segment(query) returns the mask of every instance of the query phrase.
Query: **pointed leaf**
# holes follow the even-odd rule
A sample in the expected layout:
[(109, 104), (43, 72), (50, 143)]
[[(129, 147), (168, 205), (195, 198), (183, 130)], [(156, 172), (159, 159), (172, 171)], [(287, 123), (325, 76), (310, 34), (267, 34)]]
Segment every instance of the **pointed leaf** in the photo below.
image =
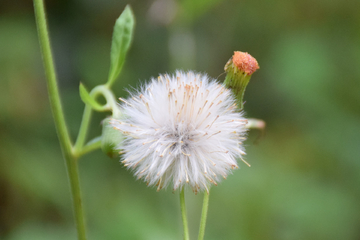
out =
[(131, 9), (129, 5), (127, 5), (124, 10), (120, 16), (116, 21), (114, 28), (112, 40), (111, 50), (110, 57), (110, 68), (108, 80), (107, 85), (110, 87), (115, 81), (119, 75), (121, 71), (122, 67), (124, 63), (126, 54), (130, 46), (132, 39), (133, 32), (135, 21), (134, 16)]

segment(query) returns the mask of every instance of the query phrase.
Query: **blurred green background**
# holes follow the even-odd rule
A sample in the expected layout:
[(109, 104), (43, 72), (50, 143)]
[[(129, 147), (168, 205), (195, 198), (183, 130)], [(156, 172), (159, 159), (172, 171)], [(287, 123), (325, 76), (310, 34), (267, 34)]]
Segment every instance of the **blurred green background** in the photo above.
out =
[[(259, 131), (252, 131), (247, 142), (247, 160), (253, 167), (240, 163), (241, 168), (211, 191), (210, 204), (205, 239), (284, 240), (323, 239), (360, 239), (360, 7), (360, 0), (292, 0), (288, 1), (232, 0), (162, 0), (142, 1), (88, 0), (47, 0), (46, 4), (50, 30), (62, 98), (71, 135), (75, 138), (84, 106), (78, 95), (79, 80), (89, 89), (106, 81), (109, 65), (109, 54), (113, 24), (127, 3), (131, 4), (136, 17), (135, 38), (119, 80), (114, 87), (117, 96), (126, 96), (125, 88), (136, 86), (160, 73), (170, 73), (177, 69), (200, 71), (220, 80), (224, 80), (223, 67), (235, 50), (247, 51), (257, 58), (261, 68), (252, 78), (245, 95), (247, 116), (264, 119), (267, 123), (266, 135), (258, 140)], [(76, 238), (68, 180), (49, 106), (31, 0), (1, 0), (0, 5), (0, 239), (13, 240), (72, 239)], [(152, 239), (157, 240), (182, 239), (182, 229), (178, 191), (174, 195), (170, 189), (158, 193), (136, 179), (119, 164), (119, 159), (110, 159), (99, 150), (82, 158), (80, 162), (81, 182), (89, 239)], [(198, 229), (203, 194), (196, 195), (187, 192), (187, 203), (191, 236), (195, 239)], [(99, 135), (104, 114), (94, 114), (90, 138)]]

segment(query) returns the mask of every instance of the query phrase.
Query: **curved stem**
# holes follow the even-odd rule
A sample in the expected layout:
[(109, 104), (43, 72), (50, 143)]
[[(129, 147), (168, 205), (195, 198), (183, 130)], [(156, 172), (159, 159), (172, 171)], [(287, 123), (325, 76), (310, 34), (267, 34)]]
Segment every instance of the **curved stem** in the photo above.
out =
[(43, 62), (47, 78), (46, 77), (50, 103), (53, 116), (63, 155), (65, 159), (71, 190), (77, 230), (79, 240), (84, 240), (86, 239), (84, 215), (82, 205), (80, 188), (78, 168), (76, 159), (72, 152), (72, 145), (66, 124), (62, 108), (57, 82), (52, 54), (50, 44), (45, 14), (44, 4), (43, 0), (34, 0), (34, 7), (39, 39), (43, 60)]
[(209, 196), (209, 192), (204, 192), (204, 194), (203, 205), (201, 218), (199, 231), (198, 240), (203, 240), (205, 232), (206, 222), (207, 214), (208, 210)]
[(180, 202), (182, 215), (183, 227), (184, 236), (184, 240), (189, 240), (189, 234), (187, 218), (186, 210), (185, 199), (184, 187), (183, 187), (180, 193)]
[(94, 96), (102, 94), (104, 98), (105, 98), (107, 103), (104, 106), (104, 111), (112, 111), (113, 116), (117, 116), (119, 113), (118, 107), (117, 106), (117, 102), (115, 97), (113, 93), (107, 85), (99, 85), (92, 90), (90, 94), (94, 94)]
[[(74, 154), (77, 156), (82, 155), (80, 154), (83, 150), (83, 146), (84, 147), (87, 135), (88, 129), (90, 124), (90, 120), (93, 108), (88, 104), (86, 104), (85, 107), (80, 128), (76, 142), (74, 148)], [(96, 97), (100, 96), (101, 94), (106, 100), (106, 104), (101, 107), (103, 108), (99, 111), (111, 111), (113, 112), (113, 116), (117, 116), (119, 114), (118, 109), (116, 106), (116, 102), (115, 97), (111, 90), (105, 85), (100, 85), (96, 87), (90, 92), (90, 96), (96, 99)]]
[(102, 137), (100, 136), (91, 140), (85, 145), (84, 146), (81, 150), (82, 151), (78, 153), (78, 157), (79, 157), (88, 153), (97, 149), (101, 148), (101, 143)]

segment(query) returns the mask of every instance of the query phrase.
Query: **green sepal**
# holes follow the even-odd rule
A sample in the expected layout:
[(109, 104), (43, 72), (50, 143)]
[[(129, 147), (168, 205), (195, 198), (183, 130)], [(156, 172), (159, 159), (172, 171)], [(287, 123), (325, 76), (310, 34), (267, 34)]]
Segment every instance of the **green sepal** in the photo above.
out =
[(113, 32), (111, 48), (110, 55), (110, 68), (108, 80), (106, 86), (107, 84), (109, 88), (115, 81), (120, 73), (125, 60), (126, 54), (128, 51), (132, 40), (135, 22), (134, 16), (130, 6), (128, 4), (118, 19), (116, 20)]
[(102, 134), (101, 147), (102, 151), (108, 155), (110, 157), (115, 157), (119, 155), (119, 145), (123, 142), (124, 138), (122, 133), (118, 130), (115, 129), (111, 126), (110, 121), (112, 121), (112, 117), (108, 117), (103, 120), (102, 125), (103, 123)]
[(227, 88), (231, 89), (234, 94), (236, 98), (236, 102), (239, 109), (242, 110), (244, 106), (244, 102), (243, 101), (246, 88), (251, 78), (251, 75), (247, 75), (245, 72), (239, 71), (236, 67), (232, 66), (229, 66), (228, 69), (226, 77), (224, 83)]

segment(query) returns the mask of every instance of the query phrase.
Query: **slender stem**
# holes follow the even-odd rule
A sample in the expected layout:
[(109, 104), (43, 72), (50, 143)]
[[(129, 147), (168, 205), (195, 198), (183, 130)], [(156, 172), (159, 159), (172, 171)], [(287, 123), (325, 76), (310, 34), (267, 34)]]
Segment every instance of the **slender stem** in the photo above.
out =
[(90, 105), (86, 103), (82, 118), (82, 120), (79, 131), (74, 148), (74, 151), (75, 155), (79, 155), (85, 143), (85, 142), (87, 135), (88, 129), (90, 124), (90, 120), (92, 113), (92, 109)]
[(207, 214), (208, 210), (209, 198), (209, 192), (204, 192), (204, 194), (203, 205), (201, 218), (199, 231), (198, 240), (203, 240), (204, 238), (206, 223)]
[(68, 173), (70, 181), (73, 202), (73, 206), (75, 211), (75, 217), (77, 230), (78, 240), (86, 240), (86, 232), (84, 212), (82, 204), (81, 193), (79, 178), (78, 164), (77, 159), (73, 158), (69, 161), (68, 169)]
[(183, 187), (180, 193), (180, 202), (182, 215), (183, 227), (184, 236), (184, 240), (189, 240), (189, 234), (187, 218), (186, 207), (185, 202), (185, 198), (184, 187)]
[(79, 157), (90, 152), (95, 150), (101, 148), (101, 143), (102, 137), (100, 136), (89, 141), (81, 150), (81, 152), (79, 152), (77, 156)]
[(60, 143), (65, 150), (71, 153), (71, 140), (67, 128), (64, 117), (57, 84), (57, 80), (55, 70), (47, 28), (44, 5), (43, 0), (34, 0), (34, 6), (39, 39), (40, 43), (40, 47), (42, 52), (43, 62), (47, 78), (47, 85), (50, 101), (51, 108), (53, 115), (57, 132), (59, 137)]
[[(90, 120), (93, 108), (88, 104), (86, 104), (84, 110), (81, 124), (77, 139), (74, 148), (74, 152), (76, 156), (80, 156), (81, 154), (79, 153), (83, 152), (83, 148), (85, 144), (86, 139), (88, 130), (90, 124)], [(116, 102), (115, 97), (111, 90), (105, 85), (98, 85), (100, 86), (97, 86), (90, 92), (90, 96), (94, 98), (95, 99), (100, 95), (102, 95), (106, 100), (106, 104), (101, 107), (103, 108), (99, 111), (111, 111), (113, 112), (113, 116), (117, 116), (119, 115), (119, 111), (117, 107), (116, 106)]]
[(42, 53), (44, 66), (47, 78), (46, 77), (51, 109), (53, 114), (55, 125), (59, 139), (62, 152), (64, 156), (69, 178), (75, 216), (77, 231), (79, 240), (86, 240), (84, 215), (82, 207), (80, 186), (79, 179), (78, 167), (76, 159), (72, 153), (72, 143), (67, 128), (62, 108), (55, 71), (47, 27), (44, 5), (43, 0), (34, 0), (34, 7), (40, 45)]

